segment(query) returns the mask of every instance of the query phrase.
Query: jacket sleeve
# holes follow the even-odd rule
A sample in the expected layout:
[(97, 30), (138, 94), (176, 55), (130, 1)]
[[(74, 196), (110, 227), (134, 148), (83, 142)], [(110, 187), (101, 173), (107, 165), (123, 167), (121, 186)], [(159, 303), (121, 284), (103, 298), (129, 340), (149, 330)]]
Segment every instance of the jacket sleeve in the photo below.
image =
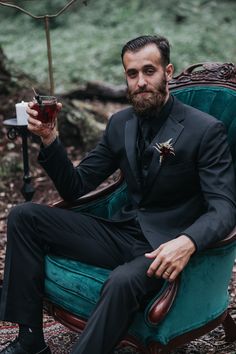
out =
[(41, 148), (38, 159), (39, 162), (52, 180), (61, 197), (65, 200), (72, 201), (96, 188), (99, 184), (112, 174), (118, 167), (118, 162), (109, 145), (108, 140), (109, 129), (111, 120), (110, 120), (102, 138), (95, 148), (85, 157), (77, 167), (74, 167), (72, 163), (68, 158), (66, 150), (58, 139), (50, 146), (46, 148)]
[(198, 155), (198, 167), (200, 183), (206, 207), (206, 211), (189, 227), (182, 233), (189, 236), (195, 243), (198, 250), (204, 249), (209, 244), (220, 240), (226, 237), (228, 233), (232, 230), (236, 223), (235, 185), (234, 171), (224, 126), (220, 121), (210, 125), (206, 131), (201, 142)]

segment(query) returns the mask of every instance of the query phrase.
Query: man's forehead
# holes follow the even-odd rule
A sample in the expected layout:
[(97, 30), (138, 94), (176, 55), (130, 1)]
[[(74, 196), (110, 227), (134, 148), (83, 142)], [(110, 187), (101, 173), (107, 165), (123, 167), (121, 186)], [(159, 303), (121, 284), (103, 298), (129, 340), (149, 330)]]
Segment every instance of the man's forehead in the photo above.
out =
[(147, 65), (152, 63), (157, 65), (160, 64), (161, 60), (161, 55), (159, 50), (155, 44), (149, 44), (144, 47), (140, 48), (139, 50), (133, 51), (128, 51), (125, 53), (123, 58), (124, 66), (127, 70), (127, 67), (134, 65), (138, 65), (139, 64), (143, 66), (143, 65)]

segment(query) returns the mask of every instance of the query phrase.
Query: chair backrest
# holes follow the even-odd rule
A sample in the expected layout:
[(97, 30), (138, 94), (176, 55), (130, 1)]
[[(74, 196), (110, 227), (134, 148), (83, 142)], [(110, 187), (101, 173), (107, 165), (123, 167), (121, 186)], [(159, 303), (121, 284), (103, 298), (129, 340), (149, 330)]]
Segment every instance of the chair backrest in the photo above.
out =
[(192, 65), (188, 68), (170, 82), (170, 89), (173, 95), (177, 97), (180, 101), (205, 112), (215, 117), (223, 122), (226, 128), (234, 165), (235, 172), (236, 174), (236, 66), (232, 63), (219, 64), (221, 63), (205, 63)]
[[(236, 175), (236, 66), (232, 64), (206, 63), (201, 64), (196, 64), (188, 68), (170, 82), (170, 87), (171, 93), (184, 103), (192, 106), (196, 108), (212, 115), (223, 122), (227, 128), (228, 139), (232, 154), (235, 172)], [(102, 217), (109, 218), (128, 201), (128, 195), (125, 182), (120, 187), (110, 194), (105, 197), (100, 198), (95, 202), (85, 204), (75, 209), (90, 213)]]

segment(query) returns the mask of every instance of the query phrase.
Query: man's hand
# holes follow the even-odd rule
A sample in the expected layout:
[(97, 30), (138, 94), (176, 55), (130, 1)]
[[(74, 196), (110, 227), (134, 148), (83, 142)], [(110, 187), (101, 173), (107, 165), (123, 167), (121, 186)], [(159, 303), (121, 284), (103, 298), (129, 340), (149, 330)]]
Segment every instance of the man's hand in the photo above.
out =
[[(28, 123), (28, 130), (34, 134), (40, 136), (43, 144), (46, 146), (50, 145), (56, 138), (57, 136), (57, 132), (56, 125), (53, 129), (43, 126), (42, 122), (37, 119), (38, 112), (37, 111), (32, 109), (32, 107), (34, 104), (33, 102), (29, 102), (28, 105), (27, 110), (26, 110), (29, 116)], [(61, 103), (58, 103), (57, 106), (58, 112), (60, 111), (62, 107)]]
[(163, 244), (151, 253), (147, 253), (144, 255), (148, 258), (153, 258), (154, 260), (151, 264), (146, 274), (150, 277), (154, 276), (161, 277), (170, 281), (175, 280), (178, 275), (183, 269), (189, 261), (191, 255), (195, 252), (196, 248), (192, 240), (188, 236), (182, 235), (177, 238), (167, 242)]

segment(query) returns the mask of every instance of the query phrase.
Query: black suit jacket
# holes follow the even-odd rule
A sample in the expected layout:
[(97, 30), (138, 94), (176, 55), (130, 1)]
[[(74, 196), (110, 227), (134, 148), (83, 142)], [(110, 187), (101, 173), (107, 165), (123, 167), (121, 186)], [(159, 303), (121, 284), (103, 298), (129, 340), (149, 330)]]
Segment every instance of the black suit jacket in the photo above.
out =
[[(152, 246), (156, 248), (161, 244), (182, 234), (188, 235), (195, 243), (198, 250), (203, 249), (209, 244), (225, 237), (235, 225), (236, 219), (234, 172), (224, 126), (221, 122), (209, 115), (184, 104), (174, 99), (173, 107), (168, 118), (149, 146), (154, 151), (144, 189), (141, 186), (136, 155), (136, 140), (138, 124), (138, 119), (132, 108), (128, 108), (113, 115), (110, 119), (101, 141), (75, 169), (68, 159), (65, 151), (59, 141), (54, 142), (51, 146), (41, 151), (39, 158), (40, 162), (54, 182), (56, 187), (61, 195), (65, 200), (72, 200), (87, 193), (95, 188), (118, 168), (120, 168), (126, 181), (131, 202), (136, 211), (140, 225), (145, 236)], [(160, 154), (153, 146), (157, 143), (162, 143), (172, 139), (175, 155), (169, 155), (160, 163)]]

